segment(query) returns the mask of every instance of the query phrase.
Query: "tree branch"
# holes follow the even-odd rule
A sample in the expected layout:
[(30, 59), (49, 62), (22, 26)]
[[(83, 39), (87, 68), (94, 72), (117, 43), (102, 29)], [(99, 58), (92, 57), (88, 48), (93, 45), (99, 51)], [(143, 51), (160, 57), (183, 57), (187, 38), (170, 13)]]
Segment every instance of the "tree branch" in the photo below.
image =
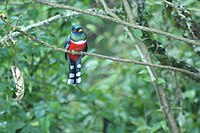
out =
[[(23, 31), (28, 31), (34, 28), (38, 27), (45, 26), (56, 20), (60, 20), (59, 19), (72, 17), (78, 15), (80, 15), (80, 13), (70, 12), (72, 13), (62, 13), (49, 18), (39, 22), (33, 24), (20, 29)], [(8, 35), (4, 36), (0, 41), (0, 43), (5, 44), (9, 39), (14, 40), (11, 38), (14, 38), (20, 35), (21, 33), (17, 31), (14, 31), (12, 32)], [(104, 5), (106, 5), (104, 1), (104, 4), (102, 3), (104, 6), (105, 10), (109, 12), (110, 15), (116, 18), (119, 17), (114, 13), (120, 13), (121, 11), (114, 9), (108, 10), (111, 9), (107, 7)], [(197, 72), (192, 70), (197, 70), (197, 69), (192, 67), (187, 64), (186, 64), (187, 66), (182, 67), (183, 69), (181, 70), (188, 70), (194, 72), (192, 73), (196, 73)], [(98, 12), (102, 14), (106, 14), (105, 11), (101, 10), (93, 9), (88, 9), (88, 11)], [(200, 77), (199, 79), (197, 76), (192, 76), (192, 78), (198, 81), (199, 81)], [(166, 65), (171, 66), (169, 65), (173, 66), (174, 63), (169, 64), (169, 63)], [(175, 68), (179, 68), (179, 65), (178, 65), (176, 66), (175, 67)], [(191, 74), (186, 74), (189, 75), (191, 76)], [(102, 1), (104, 0), (100, 0)], [(160, 55), (159, 57), (161, 57)], [(174, 58), (173, 60), (175, 60)], [(177, 64), (176, 62), (175, 64)]]
[[(119, 62), (130, 63), (141, 65), (151, 66), (154, 67), (163, 69), (167, 69), (173, 71), (175, 71), (183, 73), (187, 75), (189, 75), (198, 80), (200, 80), (200, 74), (194, 72), (179, 68), (170, 66), (162, 65), (153, 64), (149, 63), (139, 62), (137, 61), (124, 59), (118, 58), (107, 56), (102, 55), (98, 54), (82, 52), (74, 52), (72, 53), (80, 54), (84, 54), (89, 56), (93, 56), (98, 58), (102, 58)], [(59, 19), (63, 17), (70, 17), (68, 13), (68, 16), (67, 14), (62, 16), (62, 14), (60, 14), (55, 16), (37, 23), (28, 26), (21, 29), (16, 29), (13, 33), (11, 38), (9, 35), (8, 39), (12, 39), (12, 37), (15, 37), (23, 33), (23, 34), (32, 39), (32, 40), (37, 42), (47, 47), (51, 48), (55, 50), (60, 51), (71, 53), (73, 51), (65, 51), (64, 49), (58, 48), (54, 46), (48, 44), (35, 38), (35, 37), (31, 35), (26, 32), (27, 31), (30, 29), (48, 24), (53, 21)], [(11, 25), (6, 21), (2, 18), (1, 18), (6, 24), (10, 26), (14, 29), (16, 28)]]
[(139, 29), (145, 31), (151, 32), (157, 34), (163, 35), (167, 37), (171, 38), (188, 43), (192, 45), (192, 44), (195, 45), (200, 46), (200, 41), (188, 39), (180, 36), (175, 35), (170, 33), (155, 29), (142, 26), (137, 25), (135, 24), (131, 24), (127, 22), (123, 21), (110, 17), (100, 14), (98, 14), (94, 12), (89, 12), (86, 10), (79, 9), (74, 7), (65, 5), (57, 4), (54, 3), (41, 0), (33, 0), (36, 2), (43, 4), (48, 5), (52, 7), (57, 8), (69, 10), (85, 14), (98, 17), (103, 19), (111, 21), (125, 26), (130, 27), (128, 28)]
[[(80, 15), (82, 13), (72, 12), (64, 12), (66, 13), (61, 13), (59, 14), (44, 20), (30, 25), (21, 28), (22, 31), (28, 31), (35, 28), (44, 26), (48, 25), (52, 22), (60, 19), (73, 17), (76, 16)], [(6, 44), (8, 45), (7, 41), (11, 39), (9, 38), (14, 38), (20, 35), (21, 33), (17, 31), (15, 31), (8, 35), (6, 35), (0, 40), (0, 44), (2, 45)], [(86, 10), (89, 12), (98, 12), (102, 14), (105, 13), (103, 10), (98, 10), (94, 8)], [(112, 12), (120, 13), (120, 11), (115, 9), (112, 9)]]
[[(39, 27), (46, 25), (47, 25), (52, 22), (59, 19), (64, 18), (66, 18), (78, 15), (80, 13), (71, 12), (73, 13), (63, 13), (56, 15), (52, 17), (39, 22), (33, 24), (25, 27), (20, 29), (22, 30), (20, 31), (27, 31), (34, 28)], [(20, 35), (22, 33), (17, 31), (15, 32), (13, 32), (9, 35), (4, 36), (0, 41), (0, 44), (3, 45), (4, 43), (8, 43), (6, 42), (11, 38), (9, 37), (14, 38)]]
[[(152, 33), (144, 31), (142, 31), (142, 37), (141, 37), (143, 41), (154, 56), (160, 63), (160, 64), (165, 65), (171, 66), (184, 69), (187, 70), (192, 71), (192, 72), (200, 74), (200, 71), (195, 67), (189, 64), (184, 61), (180, 61), (180, 60), (173, 57), (167, 54), (169, 53), (165, 52), (167, 51), (163, 46), (162, 48), (163, 44), (162, 43), (154, 39), (154, 37)], [(145, 5), (142, 1), (137, 1), (139, 2), (136, 2), (138, 6), (137, 10), (138, 12), (138, 18), (137, 18), (140, 23), (140, 25), (144, 25), (148, 27), (148, 23), (145, 18), (146, 14), (144, 11)], [(193, 77), (191, 77), (192, 79), (197, 81), (198, 83), (199, 81), (199, 80)], [(193, 46), (195, 46), (194, 44)], [(196, 47), (198, 47), (197, 45)]]
[(35, 42), (39, 43), (56, 51), (67, 52), (65, 53), (73, 54), (86, 55), (94, 57), (106, 59), (118, 62), (128, 63), (141, 65), (154, 67), (158, 68), (165, 69), (173, 71), (175, 71), (187, 74), (195, 77), (200, 79), (200, 74), (198, 74), (182, 69), (174, 67), (162, 65), (148, 63), (142, 62), (137, 61), (133, 60), (124, 59), (115, 57), (107, 56), (99, 54), (85, 52), (71, 51), (56, 47), (57, 46), (51, 45), (49, 44), (36, 38), (37, 37), (33, 36), (26, 32), (19, 30), (17, 30), (23, 34), (23, 35), (27, 36), (27, 37)]
[[(165, 116), (166, 121), (167, 121), (169, 126), (172, 133), (178, 133), (179, 131), (178, 126), (177, 128), (176, 122), (173, 115), (172, 114), (170, 109), (170, 105), (166, 97), (166, 95), (162, 87), (158, 85), (156, 81), (157, 81), (158, 77), (156, 72), (153, 67), (146, 66), (152, 81), (152, 83), (156, 92), (160, 103), (160, 107), (161, 107)], [(152, 63), (147, 46), (142, 42), (138, 45), (136, 43), (136, 46), (144, 62), (148, 63)], [(131, 12), (131, 9), (129, 4), (127, 0), (123, 0), (124, 5), (127, 15), (128, 18), (130, 23), (134, 23), (133, 16)], [(129, 30), (128, 29), (129, 33), (129, 37), (134, 41), (133, 36)], [(144, 2), (143, 0), (142, 2)], [(147, 56), (144, 56), (145, 55)]]
[(85, 55), (101, 58), (102, 58), (118, 62), (130, 63), (135, 64), (149, 66), (163, 69), (167, 69), (169, 70), (181, 72), (195, 77), (200, 79), (200, 74), (195, 74), (197, 73), (192, 72), (182, 69), (174, 67), (161, 65), (153, 64), (144, 62), (140, 62), (138, 61), (125, 59), (119, 58), (108, 56), (92, 53), (85, 52), (81, 51), (71, 51), (60, 48), (55, 47), (57, 46), (51, 45), (49, 44), (36, 38), (36, 37), (31, 35), (25, 31), (21, 31), (23, 30), (16, 28), (18, 27), (15, 27), (9, 23), (4, 19), (1, 18), (5, 23), (11, 27), (16, 31), (17, 31), (26, 36), (30, 39), (45, 46), (53, 49), (53, 50), (65, 52), (70, 54), (74, 54)]
[[(193, 18), (190, 13), (185, 6), (184, 7), (182, 2), (175, 2), (175, 4), (172, 3), (166, 0), (163, 0), (168, 6), (165, 7), (165, 13), (170, 17), (168, 18), (172, 18), (175, 23), (172, 23), (179, 28), (182, 28), (183, 30), (183, 36), (188, 37), (186, 38), (200, 40), (200, 27), (197, 22), (194, 21)], [(191, 47), (195, 53), (197, 53), (200, 57), (200, 47), (194, 45)]]

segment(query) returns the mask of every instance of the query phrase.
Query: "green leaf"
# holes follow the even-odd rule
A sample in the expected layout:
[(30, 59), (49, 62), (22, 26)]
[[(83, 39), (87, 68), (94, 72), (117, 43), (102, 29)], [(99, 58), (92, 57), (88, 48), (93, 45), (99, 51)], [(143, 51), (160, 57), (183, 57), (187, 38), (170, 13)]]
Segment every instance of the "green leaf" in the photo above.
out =
[(37, 121), (35, 121), (30, 124), (33, 126), (39, 126), (39, 122)]
[(164, 120), (160, 122), (160, 124), (163, 130), (166, 132), (168, 131), (168, 126), (167, 128), (166, 120), (165, 122)]
[(43, 117), (39, 119), (39, 124), (43, 132), (48, 133), (50, 133), (50, 121), (49, 117)]
[(21, 133), (41, 133), (42, 132), (40, 128), (39, 130), (39, 127), (34, 127), (29, 125), (25, 127), (21, 130)]
[(182, 112), (180, 112), (177, 119), (178, 119), (179, 126), (183, 126), (183, 125), (185, 122), (185, 117)]
[(96, 37), (95, 42), (97, 44), (99, 44), (105, 37), (102, 35), (100, 35)]
[(97, 30), (95, 25), (89, 24), (87, 24), (86, 27), (91, 31), (95, 33), (96, 33)]
[(152, 82), (151, 78), (148, 76), (143, 79), (144, 80), (148, 82)]
[(9, 122), (7, 126), (9, 126), (7, 128), (8, 132), (13, 133), (18, 129), (21, 129), (24, 125), (25, 127), (25, 123), (20, 121), (11, 121), (13, 122)]
[(136, 36), (138, 38), (142, 37), (143, 34), (142, 34), (141, 30), (135, 29), (133, 31), (134, 36)]
[(183, 97), (186, 98), (193, 99), (194, 98), (196, 94), (195, 90), (187, 90), (187, 91), (183, 93)]
[(153, 133), (154, 133), (161, 128), (161, 127), (160, 123), (156, 123), (158, 124), (153, 124), (155, 125), (151, 128), (150, 132)]
[(165, 84), (167, 82), (162, 78), (158, 78), (157, 80), (157, 84)]

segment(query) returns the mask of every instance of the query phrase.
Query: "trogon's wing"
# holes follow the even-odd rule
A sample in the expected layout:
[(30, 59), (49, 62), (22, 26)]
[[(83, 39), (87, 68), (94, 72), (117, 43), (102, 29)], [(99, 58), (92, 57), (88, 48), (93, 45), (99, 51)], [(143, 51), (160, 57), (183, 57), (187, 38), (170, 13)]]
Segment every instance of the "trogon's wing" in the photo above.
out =
[[(87, 52), (88, 49), (87, 42), (86, 45), (84, 49), (83, 48), (83, 52)], [(83, 58), (85, 55), (80, 56)]]
[(86, 45), (83, 51), (86, 52), (87, 52), (88, 49), (87, 42)]
[[(86, 45), (84, 49), (82, 50), (85, 52), (87, 52), (88, 48), (87, 43), (86, 41)], [(87, 40), (87, 35), (85, 33), (86, 38)]]
[[(70, 37), (69, 35), (65, 42), (64, 49), (67, 50), (70, 45)], [(68, 60), (68, 55), (69, 54), (65, 53), (65, 59)]]

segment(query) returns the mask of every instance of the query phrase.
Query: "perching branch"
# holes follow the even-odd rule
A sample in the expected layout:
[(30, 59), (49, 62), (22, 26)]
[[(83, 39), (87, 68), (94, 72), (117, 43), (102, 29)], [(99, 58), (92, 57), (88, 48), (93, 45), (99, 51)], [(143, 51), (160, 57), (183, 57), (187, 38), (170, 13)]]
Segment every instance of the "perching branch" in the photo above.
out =
[(79, 51), (81, 52), (75, 51), (71, 51), (56, 47), (57, 46), (51, 45), (49, 44), (36, 38), (37, 37), (33, 36), (26, 32), (21, 30), (22, 29), (16, 29), (18, 28), (14, 27), (9, 23), (5, 20), (2, 19), (6, 24), (10, 26), (17, 31), (26, 36), (30, 39), (45, 46), (50, 48), (56, 51), (60, 51), (72, 54), (86, 55), (95, 57), (100, 58), (102, 58), (118, 62), (130, 63), (135, 64), (141, 65), (154, 67), (164, 69), (166, 69), (179, 72), (184, 73), (189, 75), (200, 79), (200, 74), (195, 74), (197, 73), (192, 72), (182, 69), (174, 67), (162, 65), (148, 63), (136, 61), (135, 60), (131, 60), (119, 58), (108, 56), (92, 53), (85, 52)]
[[(49, 24), (54, 21), (64, 18), (68, 18), (79, 15), (79, 13), (77, 13), (73, 12), (69, 13), (65, 12), (67, 13), (62, 13), (49, 18), (39, 22), (33, 24), (20, 29), (23, 31), (28, 31), (37, 27), (45, 26)], [(9, 39), (12, 41), (15, 41), (12, 39), (20, 35), (21, 33), (17, 31), (13, 31), (9, 34), (4, 36), (0, 41), (0, 43), (5, 44), (6, 44)], [(122, 11), (114, 9), (111, 9), (111, 12), (109, 8), (108, 7), (109, 14), (111, 14), (111, 16), (116, 17), (117, 17), (115, 13), (117, 13), (117, 14), (122, 12)], [(88, 9), (89, 12), (89, 10), (103, 14), (106, 14), (105, 11), (101, 10), (93, 9)], [(192, 78), (198, 81), (200, 78), (199, 78), (196, 76), (192, 76)], [(194, 69), (192, 68), (191, 67), (187, 65), (190, 68), (186, 69), (190, 72)], [(184, 68), (182, 68), (182, 70), (187, 70)], [(107, 7), (104, 6), (105, 10)], [(193, 73), (196, 73), (194, 70)], [(191, 74), (186, 74), (189, 75), (191, 76)], [(4, 19), (4, 18), (5, 17), (1, 18)], [(170, 66), (169, 63), (168, 66)], [(177, 68), (177, 66), (174, 67)]]
[[(199, 80), (200, 80), (200, 74), (194, 72), (179, 68), (170, 66), (162, 65), (153, 64), (149, 63), (140, 62), (131, 60), (123, 59), (107, 56), (97, 54), (89, 53), (81, 52), (83, 53), (76, 53), (79, 54), (84, 54), (90, 56), (92, 56), (100, 58), (104, 58), (110, 60), (116, 61), (118, 62), (131, 63), (135, 64), (142, 65), (150, 66), (158, 68), (171, 70), (173, 71), (177, 71), (193, 77)], [(20, 32), (19, 29), (12, 32), (11, 35), (7, 35), (3, 38), (7, 37), (6, 42), (9, 39), (13, 40), (13, 38), (18, 36), (19, 35), (23, 32), (26, 33), (26, 31), (27, 31), (34, 28), (46, 25), (56, 20), (66, 17), (71, 17), (70, 15), (66, 13), (66, 15), (64, 12), (64, 15), (60, 14), (47, 19), (34, 24), (28, 26), (20, 29)], [(51, 45), (46, 45), (46, 46), (51, 48), (55, 50), (62, 51), (64, 52), (64, 50)], [(1, 18), (2, 20), (14, 29), (16, 27), (14, 27), (8, 23), (2, 18)], [(41, 43), (41, 42), (34, 40), (37, 42), (44, 45), (46, 43)], [(76, 14), (77, 13), (70, 13), (72, 16)], [(69, 50), (68, 52), (70, 52)]]
[(45, 46), (54, 49), (52, 50), (60, 51), (72, 54), (86, 55), (94, 57), (106, 59), (118, 62), (128, 63), (141, 65), (153, 67), (164, 69), (166, 69), (179, 72), (187, 74), (195, 77), (200, 79), (200, 74), (198, 74), (182, 69), (174, 67), (162, 65), (148, 63), (142, 62), (137, 61), (133, 60), (124, 59), (115, 57), (107, 56), (99, 54), (85, 52), (71, 51), (56, 47), (57, 46), (51, 45), (43, 41), (39, 40), (35, 37), (31, 35), (26, 32), (22, 31), (19, 31), (23, 34), (32, 40), (41, 44)]
[(145, 31), (151, 32), (157, 34), (163, 35), (167, 37), (171, 38), (188, 43), (192, 45), (195, 45), (200, 46), (200, 41), (188, 39), (180, 36), (175, 35), (170, 33), (155, 29), (142, 26), (137, 25), (135, 24), (131, 24), (127, 22), (110, 17), (100, 14), (98, 14), (94, 12), (89, 12), (86, 10), (79, 9), (71, 6), (63, 5), (54, 3), (41, 0), (33, 0), (36, 2), (51, 6), (51, 7), (63, 9), (69, 10), (89, 15), (94, 16), (107, 20), (123, 25), (129, 27), (129, 28), (138, 29)]

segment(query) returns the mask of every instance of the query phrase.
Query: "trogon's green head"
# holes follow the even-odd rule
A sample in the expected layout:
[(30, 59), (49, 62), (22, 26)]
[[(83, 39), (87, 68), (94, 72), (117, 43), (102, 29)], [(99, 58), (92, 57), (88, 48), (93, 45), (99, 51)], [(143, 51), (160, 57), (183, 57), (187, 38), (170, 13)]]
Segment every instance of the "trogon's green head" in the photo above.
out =
[(80, 25), (73, 25), (72, 27), (72, 31), (70, 35), (70, 38), (74, 41), (78, 41), (85, 40), (87, 37), (82, 28)]

